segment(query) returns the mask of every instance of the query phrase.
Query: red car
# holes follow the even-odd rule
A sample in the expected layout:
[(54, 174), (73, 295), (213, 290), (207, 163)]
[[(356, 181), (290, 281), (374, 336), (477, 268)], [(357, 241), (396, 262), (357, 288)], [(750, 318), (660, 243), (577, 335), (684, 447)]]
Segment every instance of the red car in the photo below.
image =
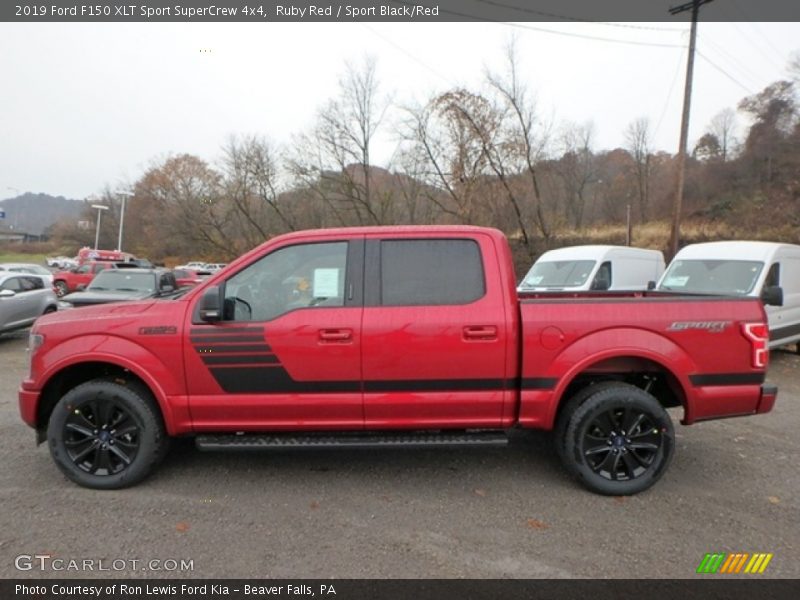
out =
[(210, 272), (199, 271), (190, 269), (177, 268), (172, 271), (173, 272), (179, 287), (190, 287), (201, 283), (204, 279), (210, 275)]
[(764, 309), (758, 299), (689, 296), (660, 292), (609, 292), (518, 296), (510, 248), (500, 231), (474, 227), (442, 226), (338, 229), (299, 232), (273, 238), (178, 298), (84, 308), (41, 317), (30, 331), (31, 367), (18, 392), (22, 418), (50, 448), (53, 459), (65, 475), (82, 486), (110, 489), (131, 485), (143, 479), (165, 454), (170, 436), (194, 436), (202, 449), (242, 449), (298, 447), (499, 444), (513, 428), (555, 430), (556, 447), (568, 471), (594, 492), (627, 496), (651, 487), (667, 469), (675, 448), (673, 424), (666, 407), (683, 407), (683, 423), (770, 412), (778, 390), (765, 382), (768, 337)]

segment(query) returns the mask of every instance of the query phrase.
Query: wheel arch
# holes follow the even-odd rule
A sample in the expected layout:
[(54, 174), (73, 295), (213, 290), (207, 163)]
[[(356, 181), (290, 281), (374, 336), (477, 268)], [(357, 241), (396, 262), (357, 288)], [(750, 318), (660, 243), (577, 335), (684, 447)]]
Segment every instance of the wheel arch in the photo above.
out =
[(694, 361), (681, 347), (665, 337), (645, 330), (630, 329), (626, 330), (614, 330), (614, 337), (627, 341), (626, 347), (609, 347), (608, 332), (599, 332), (581, 340), (565, 349), (555, 360), (554, 364), (570, 364), (569, 368), (558, 378), (558, 382), (553, 391), (553, 401), (546, 421), (548, 428), (552, 428), (560, 412), (570, 398), (585, 387), (599, 381), (616, 380), (633, 384), (645, 388), (645, 378), (651, 376), (662, 377), (662, 383), (653, 382), (656, 399), (665, 407), (682, 406), (684, 410), (684, 422), (690, 422), (693, 410), (688, 375), (696, 370)]
[(48, 377), (40, 395), (36, 413), (37, 437), (39, 442), (44, 441), (49, 420), (57, 403), (68, 391), (85, 382), (97, 379), (107, 379), (123, 385), (134, 387), (141, 386), (152, 396), (159, 415), (169, 435), (175, 435), (173, 411), (164, 391), (157, 381), (144, 371), (125, 361), (106, 357), (80, 361), (65, 365), (55, 371)]

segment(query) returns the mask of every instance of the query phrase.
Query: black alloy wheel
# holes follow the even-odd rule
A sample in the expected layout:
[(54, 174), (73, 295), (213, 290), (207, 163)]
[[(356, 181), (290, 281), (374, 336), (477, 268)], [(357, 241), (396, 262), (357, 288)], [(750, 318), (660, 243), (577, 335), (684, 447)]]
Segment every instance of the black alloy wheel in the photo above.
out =
[(643, 475), (654, 462), (663, 443), (662, 431), (649, 414), (628, 408), (611, 408), (596, 416), (589, 424), (583, 436), (581, 450), (586, 458), (587, 465), (598, 475), (608, 480), (632, 480)]
[(169, 442), (157, 403), (148, 389), (137, 382), (118, 382), (105, 379), (97, 379), (79, 385), (65, 394), (55, 406), (48, 425), (48, 439), (52, 458), (60, 470), (72, 481), (82, 486), (97, 489), (116, 489), (130, 486), (144, 479), (165, 456)]
[(669, 415), (655, 397), (634, 386), (623, 383), (600, 386), (579, 405), (572, 408), (572, 413), (564, 416), (569, 421), (560, 443), (564, 450), (561, 456), (569, 472), (577, 477), (586, 487), (595, 492), (608, 495), (631, 495), (649, 488), (664, 474), (671, 460), (674, 449), (674, 429)]
[(113, 400), (101, 401), (95, 398), (74, 407), (64, 422), (64, 444), (69, 458), (75, 466), (85, 472), (97, 475), (108, 475), (119, 473), (133, 462), (139, 450), (142, 425), (136, 421), (130, 412)]

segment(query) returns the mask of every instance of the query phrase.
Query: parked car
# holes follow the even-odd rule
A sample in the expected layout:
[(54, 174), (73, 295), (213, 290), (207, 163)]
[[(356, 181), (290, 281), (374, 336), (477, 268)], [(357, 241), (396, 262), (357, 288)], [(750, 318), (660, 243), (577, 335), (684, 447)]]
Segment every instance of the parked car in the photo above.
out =
[(187, 263), (183, 265), (176, 266), (175, 269), (188, 269), (193, 270), (204, 269), (206, 263), (202, 261), (193, 261)]
[(177, 298), (90, 307), (42, 317), (30, 332), (31, 363), (18, 394), (21, 416), (49, 446), (55, 464), (70, 480), (89, 488), (114, 489), (141, 482), (165, 454), (170, 436), (193, 436), (200, 449), (238, 449), (429, 446), (506, 443), (508, 432), (523, 428), (554, 430), (557, 450), (567, 470), (595, 493), (626, 496), (649, 488), (666, 472), (675, 449), (675, 431), (667, 407), (683, 407), (682, 423), (770, 412), (778, 389), (764, 381), (768, 362), (766, 317), (760, 300), (683, 296), (654, 292), (617, 292), (604, 295), (553, 293), (544, 299), (517, 296), (510, 244), (500, 231), (478, 227), (438, 226), (434, 227), (370, 227), (296, 232), (273, 238)]
[(24, 273), (0, 272), (0, 334), (30, 326), (40, 316), (57, 310), (58, 300), (52, 288), (44, 278), (37, 275)]
[(227, 263), (205, 263), (201, 269), (206, 270), (212, 272), (212, 273), (220, 270), (227, 266)]
[(63, 256), (51, 257), (47, 257), (45, 261), (48, 267), (59, 268), (65, 268), (68, 266), (72, 266), (72, 263), (78, 264), (75, 260), (68, 257), (61, 255)]
[(689, 245), (679, 251), (659, 282), (658, 290), (688, 294), (708, 294), (742, 296), (761, 298), (764, 302), (769, 324), (770, 348), (797, 342), (797, 349), (800, 353), (800, 245), (753, 241), (725, 241)]
[(518, 286), (518, 292), (555, 291), (564, 291), (647, 290), (649, 285), (654, 285), (664, 271), (665, 262), (663, 255), (660, 251), (622, 246), (594, 245), (585, 245), (557, 249), (546, 252), (537, 260)]
[(62, 270), (53, 274), (53, 286), (57, 295), (61, 297), (71, 292), (76, 291), (82, 286), (85, 287), (90, 283), (97, 274), (106, 269), (115, 269), (138, 268), (136, 264), (128, 262), (88, 261), (79, 266), (73, 268), (69, 270)]
[(53, 273), (48, 269), (40, 265), (27, 263), (2, 263), (0, 266), (0, 271), (18, 272), (35, 274), (40, 276), (47, 280), (51, 288), (53, 284)]
[(125, 268), (123, 269), (107, 269), (99, 273), (84, 290), (68, 294), (62, 297), (62, 301), (77, 307), (114, 302), (133, 300), (140, 300), (159, 297), (173, 292), (179, 288), (173, 273), (169, 271), (158, 269)]
[(173, 273), (179, 287), (188, 287), (196, 285), (200, 283), (212, 273), (207, 271), (179, 268), (174, 268)]

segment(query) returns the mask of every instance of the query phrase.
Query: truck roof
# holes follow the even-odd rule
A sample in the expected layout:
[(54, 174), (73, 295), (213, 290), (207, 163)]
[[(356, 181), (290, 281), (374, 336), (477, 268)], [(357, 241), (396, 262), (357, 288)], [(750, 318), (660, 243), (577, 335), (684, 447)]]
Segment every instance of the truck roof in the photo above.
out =
[(693, 244), (682, 248), (674, 258), (679, 259), (701, 259), (732, 260), (750, 260), (767, 261), (781, 248), (788, 248), (800, 251), (800, 246), (782, 243), (758, 241), (721, 241)]

